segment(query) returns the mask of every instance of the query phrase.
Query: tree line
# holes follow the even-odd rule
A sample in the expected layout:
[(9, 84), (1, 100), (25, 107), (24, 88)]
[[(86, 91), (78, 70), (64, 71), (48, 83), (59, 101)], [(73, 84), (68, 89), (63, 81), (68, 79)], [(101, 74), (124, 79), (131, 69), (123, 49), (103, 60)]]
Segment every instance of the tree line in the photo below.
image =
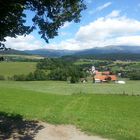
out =
[(37, 63), (36, 70), (33, 72), (28, 73), (30, 74), (24, 75), (25, 74), (19, 75), (13, 75), (15, 76), (11, 77), (11, 80), (20, 81), (28, 81), (45, 80), (51, 80), (66, 81), (70, 81), (71, 83), (75, 83), (79, 81), (81, 77), (82, 78), (85, 78), (87, 75), (86, 71), (83, 70), (82, 67), (74, 65), (74, 64), (68, 62), (61, 59), (51, 58), (46, 58)]

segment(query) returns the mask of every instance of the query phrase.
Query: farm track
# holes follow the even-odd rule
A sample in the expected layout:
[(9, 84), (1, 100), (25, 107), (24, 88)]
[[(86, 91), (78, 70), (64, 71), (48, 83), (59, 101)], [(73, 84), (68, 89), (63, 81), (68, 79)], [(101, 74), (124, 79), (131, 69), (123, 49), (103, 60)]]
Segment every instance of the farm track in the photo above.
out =
[(103, 138), (96, 136), (89, 136), (80, 131), (81, 130), (76, 129), (76, 127), (72, 125), (53, 125), (45, 123), (41, 123), (41, 124), (44, 128), (38, 132), (34, 139), (37, 140), (108, 140)]

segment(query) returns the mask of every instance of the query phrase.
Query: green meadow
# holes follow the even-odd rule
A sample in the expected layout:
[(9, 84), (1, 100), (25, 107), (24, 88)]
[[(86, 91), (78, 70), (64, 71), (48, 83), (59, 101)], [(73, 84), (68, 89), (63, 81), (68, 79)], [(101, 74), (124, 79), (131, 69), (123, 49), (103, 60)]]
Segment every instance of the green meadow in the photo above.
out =
[(93, 84), (91, 81), (87, 83), (82, 84), (84, 83), (71, 84), (67, 82), (57, 81), (27, 81), (23, 82), (11, 81), (0, 81), (0, 88), (4, 88), (2, 87), (8, 88), (6, 87), (13, 89), (13, 88), (17, 89), (21, 89), (26, 90), (43, 93), (55, 94), (62, 95), (83, 94), (118, 94), (135, 95), (140, 95), (140, 81), (126, 81), (126, 84), (105, 83), (103, 84)]
[[(27, 119), (40, 120), (56, 124), (72, 124), (89, 134), (100, 135), (104, 137), (111, 138), (118, 140), (139, 140), (140, 138), (140, 96), (116, 95), (114, 91), (119, 91), (119, 89), (129, 87), (129, 91), (133, 86), (137, 87), (137, 93), (140, 91), (138, 86), (140, 83), (133, 81), (125, 85), (116, 85), (117, 88), (115, 90), (115, 84), (105, 85), (107, 84), (100, 85), (99, 83), (98, 85), (90, 83), (86, 84), (71, 84), (63, 82), (49, 81), (24, 82), (2, 81), (0, 83), (0, 112), (12, 113), (21, 115)], [(110, 94), (107, 92), (110, 87)], [(101, 91), (105, 93), (100, 95)], [(114, 92), (114, 96), (111, 92), (112, 88), (112, 93)], [(93, 94), (97, 92), (99, 94)], [(96, 91), (94, 90), (96, 86)]]
[(29, 72), (33, 72), (35, 70), (36, 66), (36, 62), (0, 62), (0, 75), (7, 76), (5, 77), (12, 76), (15, 74), (28, 74)]
[[(140, 97), (138, 96), (114, 95), (86, 94), (81, 93), (77, 94), (68, 95), (64, 95), (63, 86), (61, 90), (59, 86), (56, 86), (56, 94), (51, 94), (46, 90), (52, 87), (50, 86), (53, 84), (57, 85), (57, 83), (53, 82), (49, 84), (49, 82), (31, 82), (27, 83), (21, 82), (0, 82), (0, 112), (19, 114), (23, 116), (24, 118), (29, 119), (46, 121), (46, 122), (58, 124), (72, 124), (89, 134), (98, 135), (109, 138), (113, 138), (117, 140), (139, 140), (140, 138)], [(71, 88), (77, 86), (81, 86), (76, 84), (67, 85)], [(42, 86), (42, 91), (37, 89), (39, 88), (41, 89)], [(31, 89), (28, 87), (32, 85)], [(73, 92), (76, 93), (77, 91)], [(60, 92), (63, 91), (63, 93)]]
[[(6, 113), (10, 114), (21, 115), (25, 118), (31, 120), (37, 120), (44, 121), (55, 124), (72, 124), (83, 131), (90, 135), (97, 135), (108, 138), (116, 140), (140, 140), (140, 89), (140, 81), (132, 81), (126, 80), (126, 84), (105, 83), (103, 84), (93, 84), (91, 80), (87, 83), (83, 83), (71, 84), (67, 82), (53, 81), (10, 81), (6, 80), (4, 81), (0, 81), (0, 114)], [(0, 75), (8, 76), (12, 76), (15, 74), (27, 74), (35, 70), (36, 64), (35, 62), (2, 62), (0, 65)]]

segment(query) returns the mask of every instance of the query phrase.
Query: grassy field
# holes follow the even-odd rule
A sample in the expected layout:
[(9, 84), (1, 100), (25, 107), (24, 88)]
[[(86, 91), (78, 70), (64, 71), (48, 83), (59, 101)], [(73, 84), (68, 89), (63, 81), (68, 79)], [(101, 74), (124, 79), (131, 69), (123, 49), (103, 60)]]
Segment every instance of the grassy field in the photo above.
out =
[[(0, 112), (12, 113), (17, 114), (23, 115), (23, 117), (30, 119), (35, 119), (57, 124), (73, 124), (90, 134), (95, 134), (100, 135), (104, 137), (111, 138), (118, 140), (140, 140), (140, 97), (138, 96), (111, 95), (87, 94), (83, 94), (61, 95), (66, 94), (63, 89), (68, 91), (73, 88), (73, 92), (72, 90), (71, 93), (78, 93), (77, 86), (83, 88), (83, 84), (68, 84), (61, 82), (10, 82), (6, 81), (4, 82), (0, 82)], [(58, 93), (56, 94), (45, 94), (50, 92), (51, 93)], [(55, 85), (55, 90), (53, 89), (52, 85)], [(93, 86), (89, 84), (88, 86)]]
[(37, 55), (25, 55), (11, 54), (3, 54), (2, 56), (7, 58), (20, 59), (29, 59), (33, 60), (33, 59), (37, 60), (45, 58)]
[(36, 62), (0, 62), (0, 75), (7, 76), (5, 77), (9, 76), (13, 76), (15, 74), (28, 74), (29, 72), (33, 72), (35, 70), (36, 66)]
[(55, 94), (69, 95), (74, 94), (80, 93), (83, 94), (123, 94), (136, 95), (140, 95), (140, 81), (126, 81), (126, 84), (113, 84), (115, 83), (109, 84), (94, 84), (90, 82), (88, 83), (83, 84), (81, 83), (75, 84), (71, 84), (66, 82), (54, 81), (37, 81), (31, 82), (33, 81), (28, 82), (24, 82), (8, 81), (0, 81), (0, 88), (7, 87), (13, 89), (13, 88), (20, 89), (25, 89), (31, 91), (44, 93)]
[[(112, 138), (116, 140), (140, 140), (140, 96), (130, 96), (133, 95), (140, 95), (140, 81), (127, 81), (126, 79), (126, 84), (116, 84), (112, 83), (102, 84), (93, 84), (91, 81), (87, 83), (69, 84), (71, 83), (56, 81), (28, 81), (23, 82), (11, 81), (0, 81), (0, 114), (6, 113), (13, 114), (19, 114), (28, 119), (38, 120), (45, 121), (50, 123), (59, 124), (72, 124), (76, 126), (89, 134), (98, 135), (109, 138)], [(35, 70), (36, 62), (2, 62), (0, 65), (0, 75), (9, 76), (16, 74), (27, 74)]]

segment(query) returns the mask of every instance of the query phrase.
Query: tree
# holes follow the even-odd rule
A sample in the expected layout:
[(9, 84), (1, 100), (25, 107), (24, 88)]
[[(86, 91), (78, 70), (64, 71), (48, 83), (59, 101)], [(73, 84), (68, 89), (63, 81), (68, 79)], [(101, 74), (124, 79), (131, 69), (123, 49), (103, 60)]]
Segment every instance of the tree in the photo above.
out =
[(75, 76), (72, 76), (70, 80), (71, 83), (77, 83), (79, 80), (79, 78)]
[[(1, 42), (6, 41), (5, 37), (9, 36), (10, 37), (16, 37), (19, 35), (26, 35), (32, 32), (37, 26), (39, 30), (38, 32), (45, 41), (48, 42), (48, 39), (53, 38), (58, 35), (58, 30), (66, 21), (70, 22), (73, 20), (78, 23), (81, 16), (81, 11), (85, 9), (85, 4), (84, 6), (83, 0), (12, 0), (8, 1), (4, 0), (0, 0), (0, 44), (1, 48), (4, 47)], [(29, 10), (34, 12), (35, 14), (33, 18), (32, 17), (33, 24), (30, 26), (25, 25), (26, 19), (25, 10)]]
[(137, 71), (133, 71), (135, 72), (131, 72), (128, 77), (131, 79), (129, 80), (140, 80), (140, 73)]
[(46, 73), (42, 70), (38, 69), (34, 72), (34, 76), (35, 80), (46, 80), (47, 78)]

